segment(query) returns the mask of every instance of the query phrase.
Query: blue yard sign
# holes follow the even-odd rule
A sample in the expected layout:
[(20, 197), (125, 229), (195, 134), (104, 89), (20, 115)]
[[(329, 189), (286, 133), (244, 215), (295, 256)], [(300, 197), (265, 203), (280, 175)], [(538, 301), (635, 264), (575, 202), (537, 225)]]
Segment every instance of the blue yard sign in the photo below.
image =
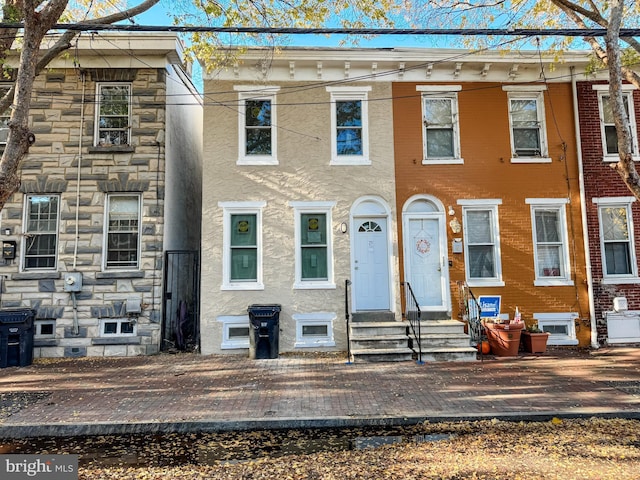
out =
[(479, 296), (478, 299), (480, 305), (481, 311), (481, 318), (493, 318), (498, 317), (500, 313), (501, 299), (501, 295), (494, 295), (492, 296)]

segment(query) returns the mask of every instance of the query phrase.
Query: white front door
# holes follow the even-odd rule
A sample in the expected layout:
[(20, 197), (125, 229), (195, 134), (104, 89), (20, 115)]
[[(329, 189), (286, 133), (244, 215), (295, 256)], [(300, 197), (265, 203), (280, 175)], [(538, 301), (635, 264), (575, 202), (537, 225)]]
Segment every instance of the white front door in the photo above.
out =
[(353, 285), (356, 310), (390, 310), (389, 289), (389, 268), (387, 224), (386, 218), (355, 218), (354, 223), (355, 228), (354, 241), (355, 248), (354, 255), (354, 280)]
[(444, 246), (441, 240), (442, 224), (445, 220), (439, 216), (420, 216), (406, 215), (404, 226), (405, 274), (421, 309), (435, 311), (448, 310), (447, 294), (448, 270), (445, 264)]

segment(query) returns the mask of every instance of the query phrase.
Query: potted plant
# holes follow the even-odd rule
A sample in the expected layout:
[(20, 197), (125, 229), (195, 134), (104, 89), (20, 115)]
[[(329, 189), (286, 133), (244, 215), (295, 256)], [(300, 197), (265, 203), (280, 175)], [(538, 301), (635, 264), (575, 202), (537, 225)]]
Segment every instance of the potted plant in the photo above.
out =
[(485, 322), (485, 328), (489, 344), (491, 348), (491, 352), (498, 356), (517, 356), (520, 343), (521, 332), (523, 332), (524, 322), (511, 322), (504, 323)]
[(543, 332), (536, 323), (527, 327), (522, 333), (521, 338), (525, 351), (529, 353), (537, 353), (541, 354), (546, 352), (548, 338), (550, 334), (547, 332)]

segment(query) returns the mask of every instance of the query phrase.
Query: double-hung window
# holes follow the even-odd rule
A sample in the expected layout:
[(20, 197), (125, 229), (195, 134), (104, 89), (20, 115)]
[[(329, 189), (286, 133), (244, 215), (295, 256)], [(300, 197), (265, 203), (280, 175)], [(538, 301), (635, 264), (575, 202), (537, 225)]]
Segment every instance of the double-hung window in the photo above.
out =
[[(8, 123), (10, 119), (11, 110), (7, 109), (6, 111), (0, 113), (0, 149), (5, 146), (8, 138), (9, 130)], [(0, 86), (0, 99), (8, 92), (9, 88), (5, 86)]]
[(459, 200), (458, 204), (463, 205), (463, 214), (465, 245), (465, 264), (467, 283), (471, 286), (505, 286), (502, 277), (500, 251), (500, 239), (498, 221), (498, 205), (502, 204), (501, 200)]
[(219, 205), (223, 210), (223, 280), (222, 289), (231, 290), (259, 290), (264, 289), (262, 277), (262, 211), (267, 202), (220, 202)]
[(461, 90), (461, 86), (452, 85), (446, 86), (428, 86), (420, 85), (415, 88), (422, 93), (423, 150), (423, 164), (444, 163), (463, 163), (460, 152), (460, 135), (457, 92)]
[(633, 282), (637, 281), (638, 273), (633, 231), (633, 223), (631, 209), (631, 204), (635, 201), (634, 197), (610, 197), (592, 199), (598, 206), (603, 277), (603, 283), (625, 283), (625, 280)]
[(34, 195), (26, 196), (24, 239), (24, 253), (23, 264), (24, 270), (49, 269), (56, 269), (58, 237), (59, 207), (59, 195)]
[(98, 104), (96, 109), (95, 132), (95, 144), (101, 146), (126, 145), (130, 145), (131, 127), (131, 85), (126, 83), (99, 83), (97, 87)]
[(530, 204), (531, 209), (534, 251), (535, 279), (534, 284), (538, 286), (572, 285), (573, 283), (570, 277), (569, 255), (565, 206), (569, 201), (566, 199), (527, 199), (525, 203)]
[(290, 206), (294, 207), (295, 223), (296, 267), (294, 288), (335, 288), (333, 273), (332, 232), (331, 228), (332, 220), (331, 212), (336, 202), (290, 202)]
[(136, 194), (109, 194), (107, 198), (106, 209), (105, 236), (106, 240), (104, 262), (104, 269), (125, 269), (129, 270), (139, 268), (140, 250), (140, 240), (139, 236), (140, 226), (140, 196)]
[(543, 90), (547, 87), (541, 86), (504, 86), (503, 90), (508, 91), (510, 129), (512, 156), (512, 163), (546, 163), (551, 162), (548, 153), (545, 119)]
[[(616, 162), (619, 160), (618, 137), (614, 121), (614, 117), (611, 104), (608, 85), (594, 85), (593, 88), (598, 90), (598, 98), (604, 161), (611, 161)], [(633, 92), (629, 90), (630, 86), (624, 85), (622, 94), (623, 104), (627, 117), (628, 117), (632, 147), (632, 153), (634, 157), (638, 157), (638, 144), (637, 129), (633, 105)]]
[(239, 151), (238, 164), (245, 165), (278, 165), (277, 152), (276, 109), (275, 100), (278, 87), (266, 87), (258, 88), (254, 87), (236, 86), (235, 88), (239, 93)]
[(368, 127), (368, 93), (372, 87), (326, 87), (331, 96), (332, 113), (331, 117), (332, 133), (332, 148), (331, 165), (365, 165), (370, 164), (369, 154)]

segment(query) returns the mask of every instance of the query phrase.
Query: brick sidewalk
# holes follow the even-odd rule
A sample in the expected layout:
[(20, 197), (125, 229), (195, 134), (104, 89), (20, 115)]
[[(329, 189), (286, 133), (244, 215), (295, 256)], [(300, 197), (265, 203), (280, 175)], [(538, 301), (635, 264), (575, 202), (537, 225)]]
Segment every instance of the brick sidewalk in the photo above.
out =
[(346, 363), (343, 355), (285, 356), (269, 360), (251, 360), (242, 356), (202, 356), (195, 354), (165, 354), (148, 357), (38, 360), (31, 366), (0, 369), (0, 437), (239, 429), (413, 423), (426, 420), (489, 418), (544, 418), (552, 416), (605, 416), (640, 417), (640, 349), (616, 348), (588, 352), (572, 350), (550, 350), (546, 355), (503, 358), (485, 357), (484, 362), (446, 363)]

